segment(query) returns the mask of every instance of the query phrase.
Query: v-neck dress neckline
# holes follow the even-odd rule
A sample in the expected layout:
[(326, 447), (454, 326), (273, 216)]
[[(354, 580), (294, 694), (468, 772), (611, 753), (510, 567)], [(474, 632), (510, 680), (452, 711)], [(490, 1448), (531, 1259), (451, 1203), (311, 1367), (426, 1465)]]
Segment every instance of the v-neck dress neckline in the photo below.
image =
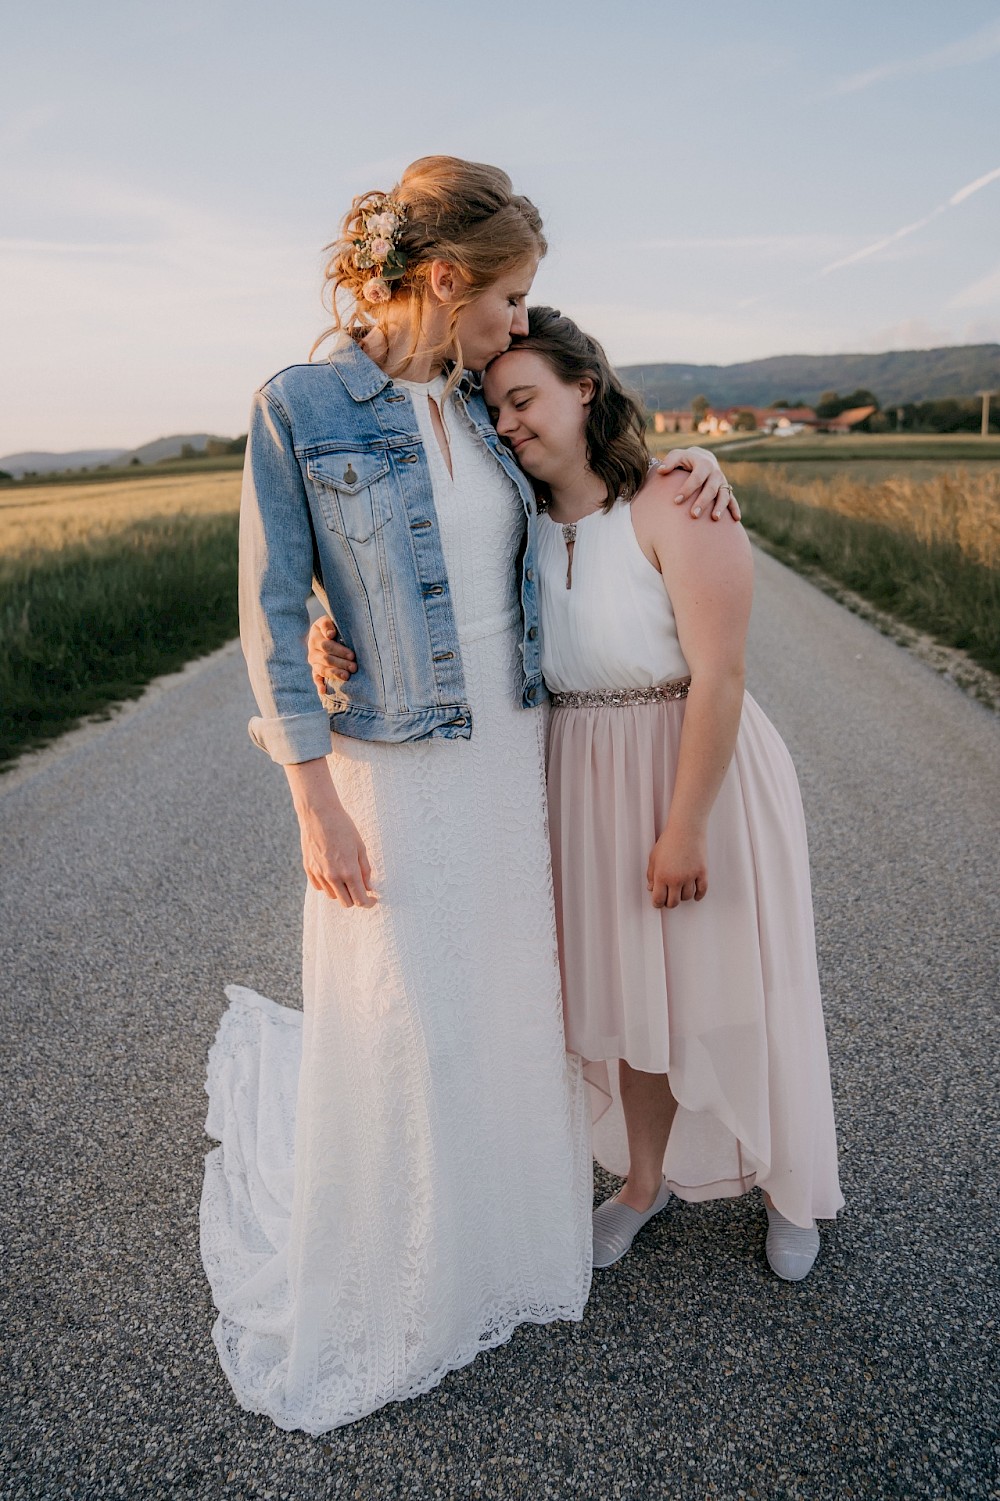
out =
[[(432, 464), (435, 456), (440, 461), (444, 477), (449, 485), (456, 484), (455, 463), (455, 450), (452, 431), (445, 403), (440, 398), (447, 382), (447, 376), (442, 372), (429, 381), (421, 382), (395, 377), (394, 384), (407, 392), (413, 402), (418, 424)], [(436, 403), (448, 446), (447, 457), (435, 430), (430, 408), (431, 399)]]

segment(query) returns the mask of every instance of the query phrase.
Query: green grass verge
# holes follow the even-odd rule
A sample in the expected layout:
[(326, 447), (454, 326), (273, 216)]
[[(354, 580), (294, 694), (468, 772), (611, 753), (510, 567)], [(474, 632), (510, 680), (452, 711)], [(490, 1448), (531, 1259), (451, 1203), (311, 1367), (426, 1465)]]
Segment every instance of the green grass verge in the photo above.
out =
[(1000, 674), (1000, 572), (968, 557), (959, 547), (946, 543), (924, 543), (915, 537), (878, 524), (771, 495), (763, 484), (741, 486), (740, 499), (746, 526), (791, 565), (816, 568), (904, 623), (926, 632), (945, 645), (965, 651), (977, 664)]
[(0, 768), (23, 750), (53, 738), (85, 716), (103, 712), (111, 703), (137, 696), (151, 679), (219, 646), (237, 633), (237, 516), (180, 516), (142, 521), (108, 539), (60, 551), (0, 560)]

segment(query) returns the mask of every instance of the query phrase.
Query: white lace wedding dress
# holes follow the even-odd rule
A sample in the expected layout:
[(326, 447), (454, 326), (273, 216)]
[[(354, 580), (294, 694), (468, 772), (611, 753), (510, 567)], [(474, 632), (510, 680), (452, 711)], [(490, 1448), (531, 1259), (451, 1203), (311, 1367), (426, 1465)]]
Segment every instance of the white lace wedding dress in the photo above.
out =
[(564, 1052), (544, 796), (544, 712), (519, 708), (516, 558), (524, 517), (516, 492), (454, 401), (448, 403), (454, 482), (430, 429), (426, 388), (402, 383), (414, 402), (427, 449), (473, 720), (473, 738), (396, 745), (333, 737), (331, 768), (339, 793), (367, 844), (381, 901), (372, 910), (347, 910), (309, 888), (304, 923), (304, 1014), (234, 986), (209, 1058), (207, 1132), (220, 1143), (207, 1157), (201, 1214), (203, 1259), (219, 1315), (212, 1335), (239, 1404), (286, 1427), (320, 1433), (422, 1392), (524, 1323), (581, 1318), (589, 1287), (591, 1183), (589, 1119), (578, 1062)]

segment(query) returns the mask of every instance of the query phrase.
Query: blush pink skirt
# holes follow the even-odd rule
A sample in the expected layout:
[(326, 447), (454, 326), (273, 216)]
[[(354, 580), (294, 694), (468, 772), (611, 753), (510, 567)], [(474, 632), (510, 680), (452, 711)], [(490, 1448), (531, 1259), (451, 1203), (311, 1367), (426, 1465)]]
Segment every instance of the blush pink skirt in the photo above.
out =
[(548, 733), (549, 814), (568, 1050), (581, 1056), (590, 1089), (596, 1159), (619, 1176), (628, 1172), (628, 1149), (614, 1060), (625, 1059), (635, 1069), (666, 1074), (678, 1106), (664, 1161), (664, 1175), (675, 1194), (692, 1201), (740, 1195), (756, 1185), (768, 1191), (778, 1210), (799, 1226), (835, 1215), (842, 1205), (827, 1051), (817, 970), (805, 824), (795, 770), (782, 739), (753, 699), (746, 694), (737, 746), (708, 822), (708, 894), (671, 910), (653, 908), (646, 884), (647, 861), (668, 816), (686, 701), (553, 708)]

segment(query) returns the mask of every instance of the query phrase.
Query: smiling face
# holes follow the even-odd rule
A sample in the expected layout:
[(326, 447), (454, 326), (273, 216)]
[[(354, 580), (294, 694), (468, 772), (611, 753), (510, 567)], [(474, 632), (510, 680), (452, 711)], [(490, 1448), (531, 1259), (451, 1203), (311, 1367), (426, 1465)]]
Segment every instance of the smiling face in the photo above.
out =
[(526, 301), (538, 264), (538, 257), (531, 257), (512, 266), (458, 312), (455, 331), (461, 343), (463, 367), (477, 371), (484, 370), (489, 363), (508, 348), (513, 335), (528, 333)]
[(558, 486), (568, 475), (586, 467), (587, 452), (586, 430), (589, 406), (594, 394), (594, 382), (587, 377), (568, 383), (561, 380), (544, 357), (532, 351), (515, 349), (492, 362), (485, 375), (483, 391), (496, 430), (509, 446), (523, 469), (535, 480)]

